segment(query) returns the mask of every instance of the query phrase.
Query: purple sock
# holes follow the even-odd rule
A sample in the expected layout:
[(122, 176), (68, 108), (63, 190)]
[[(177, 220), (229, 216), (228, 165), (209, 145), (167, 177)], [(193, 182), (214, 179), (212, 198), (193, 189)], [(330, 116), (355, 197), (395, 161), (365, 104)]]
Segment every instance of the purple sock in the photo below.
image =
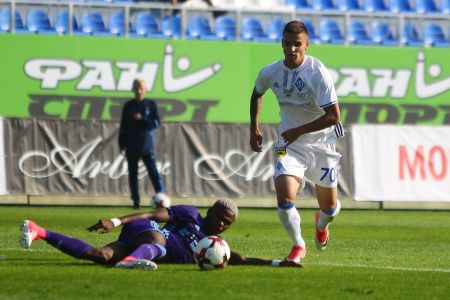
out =
[(63, 235), (59, 233), (54, 232), (47, 230), (47, 236), (45, 237), (45, 241), (54, 247), (63, 252), (73, 257), (78, 258), (87, 251), (93, 248), (92, 246), (88, 244), (81, 240)]
[(144, 259), (149, 260), (158, 259), (164, 257), (166, 254), (166, 249), (162, 246), (158, 244), (142, 244), (135, 250), (124, 259), (126, 261), (138, 259)]

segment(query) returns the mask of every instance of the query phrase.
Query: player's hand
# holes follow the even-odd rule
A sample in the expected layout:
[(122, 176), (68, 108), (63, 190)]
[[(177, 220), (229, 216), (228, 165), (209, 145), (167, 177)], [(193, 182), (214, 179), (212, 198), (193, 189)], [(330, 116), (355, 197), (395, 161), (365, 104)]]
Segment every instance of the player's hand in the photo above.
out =
[(297, 263), (293, 261), (285, 260), (284, 260), (280, 262), (280, 267), (290, 267), (301, 268), (305, 267), (300, 263)]
[(140, 120), (142, 117), (140, 113), (138, 111), (134, 116), (134, 117), (136, 120)]
[(281, 135), (284, 139), (286, 143), (286, 146), (292, 143), (301, 136), (301, 132), (299, 128), (292, 128), (282, 133)]
[(261, 152), (262, 150), (262, 144), (263, 138), (259, 131), (260, 130), (252, 130), (251, 133), (250, 140), (250, 144), (252, 151), (257, 152)]
[(88, 227), (87, 229), (89, 232), (96, 231), (100, 230), (100, 233), (107, 233), (113, 230), (114, 226), (114, 224), (109, 220), (99, 220), (97, 223), (92, 226)]

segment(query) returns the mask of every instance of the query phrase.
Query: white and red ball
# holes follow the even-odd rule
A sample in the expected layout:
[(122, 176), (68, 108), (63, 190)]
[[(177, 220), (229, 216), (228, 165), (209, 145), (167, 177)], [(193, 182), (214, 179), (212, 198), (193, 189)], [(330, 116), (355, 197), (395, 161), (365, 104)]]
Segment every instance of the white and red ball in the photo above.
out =
[(194, 257), (200, 268), (205, 270), (218, 269), (222, 269), (226, 267), (230, 258), (230, 249), (226, 241), (220, 237), (216, 236), (209, 236), (200, 240), (195, 249), (194, 253)]
[(156, 209), (165, 208), (169, 208), (171, 204), (171, 201), (169, 197), (164, 193), (160, 192), (153, 196), (152, 199), (151, 203), (152, 207)]

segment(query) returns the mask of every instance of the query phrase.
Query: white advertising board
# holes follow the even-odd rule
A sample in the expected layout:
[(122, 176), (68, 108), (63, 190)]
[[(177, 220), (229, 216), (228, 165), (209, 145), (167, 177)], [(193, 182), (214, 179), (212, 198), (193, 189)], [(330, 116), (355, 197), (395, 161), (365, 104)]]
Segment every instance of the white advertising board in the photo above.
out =
[(413, 126), (367, 125), (352, 126), (352, 148), (354, 159), (354, 165), (355, 199), (365, 201), (427, 201), (450, 202), (450, 126), (435, 127)]

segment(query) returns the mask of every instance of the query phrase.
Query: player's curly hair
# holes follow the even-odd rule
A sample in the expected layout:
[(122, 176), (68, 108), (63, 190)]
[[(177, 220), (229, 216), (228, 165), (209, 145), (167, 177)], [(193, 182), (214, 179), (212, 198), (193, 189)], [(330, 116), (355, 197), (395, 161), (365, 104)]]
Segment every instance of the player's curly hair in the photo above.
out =
[(236, 220), (237, 220), (238, 216), (238, 208), (235, 202), (229, 199), (223, 198), (222, 199), (218, 199), (214, 204), (213, 207), (218, 206), (222, 206), (227, 208), (231, 210), (234, 215)]
[(306, 33), (307, 36), (308, 34), (308, 30), (304, 23), (300, 21), (296, 20), (292, 20), (287, 23), (286, 24), (283, 31), (283, 36), (285, 33), (296, 34)]

